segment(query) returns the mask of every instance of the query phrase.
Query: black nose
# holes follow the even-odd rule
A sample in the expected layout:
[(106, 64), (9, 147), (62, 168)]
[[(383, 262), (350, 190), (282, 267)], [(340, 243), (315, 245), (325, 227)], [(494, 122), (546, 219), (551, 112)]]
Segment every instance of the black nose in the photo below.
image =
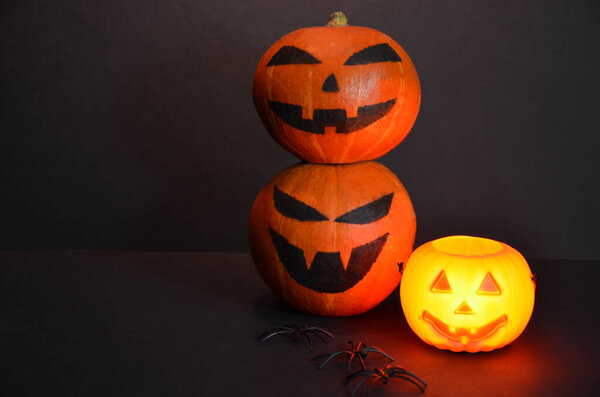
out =
[(338, 92), (339, 90), (338, 84), (334, 74), (330, 74), (325, 81), (322, 87), (322, 91), (327, 92)]

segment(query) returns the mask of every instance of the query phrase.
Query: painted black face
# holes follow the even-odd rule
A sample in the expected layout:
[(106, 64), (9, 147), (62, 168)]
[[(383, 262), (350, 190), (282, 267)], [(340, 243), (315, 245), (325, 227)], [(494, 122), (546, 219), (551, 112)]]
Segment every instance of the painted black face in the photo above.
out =
[[(317, 252), (308, 270), (303, 250), (293, 245), (282, 235), (270, 227), (269, 231), (280, 261), (294, 280), (300, 284), (317, 292), (332, 293), (343, 292), (353, 287), (367, 274), (378, 257), (387, 240), (389, 232), (368, 243), (353, 248), (345, 270), (341, 259), (340, 252)], [(310, 206), (275, 187), (273, 196), (275, 208), (283, 216), (300, 221), (328, 221), (329, 218)], [(366, 224), (375, 222), (388, 214), (393, 198), (393, 192), (367, 204), (350, 211), (336, 218), (335, 222), (354, 224)]]
[[(298, 105), (273, 101), (268, 102), (271, 110), (283, 121), (298, 130), (316, 134), (324, 134), (326, 126), (336, 127), (336, 133), (350, 133), (364, 128), (388, 114), (396, 102), (395, 98), (387, 101), (358, 107), (357, 116), (348, 118), (345, 109), (314, 109), (312, 119), (306, 119), (302, 117), (302, 107)], [(402, 62), (399, 56), (386, 42), (367, 47), (353, 54), (343, 64), (349, 66), (386, 62)], [(293, 46), (283, 46), (268, 62), (267, 67), (297, 64), (317, 64), (322, 62), (306, 51)], [(322, 92), (334, 93), (339, 91), (339, 86), (334, 74), (332, 72), (325, 80), (322, 87)]]

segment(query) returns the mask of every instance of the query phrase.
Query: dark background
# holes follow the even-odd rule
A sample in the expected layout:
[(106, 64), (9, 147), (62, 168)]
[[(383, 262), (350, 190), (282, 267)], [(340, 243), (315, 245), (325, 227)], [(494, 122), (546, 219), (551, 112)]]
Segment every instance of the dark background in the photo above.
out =
[(324, 25), (330, 12), (344, 10), (351, 24), (373, 27), (391, 36), (407, 50), (416, 66), (422, 83), (422, 106), (416, 124), (406, 140), (380, 160), (401, 178), (413, 200), (418, 221), (417, 244), (448, 234), (473, 234), (505, 241), (530, 258), (600, 259), (598, 193), (600, 140), (599, 136), (600, 4), (596, 0), (508, 1), (276, 1), (136, 1), (102, 2), (86, 0), (26, 1), (2, 1), (0, 8), (0, 249), (112, 249), (224, 251), (247, 250), (246, 226), (252, 202), (261, 187), (278, 172), (297, 160), (270, 139), (254, 110), (251, 98), (252, 73), (260, 57), (279, 37), (300, 27)]

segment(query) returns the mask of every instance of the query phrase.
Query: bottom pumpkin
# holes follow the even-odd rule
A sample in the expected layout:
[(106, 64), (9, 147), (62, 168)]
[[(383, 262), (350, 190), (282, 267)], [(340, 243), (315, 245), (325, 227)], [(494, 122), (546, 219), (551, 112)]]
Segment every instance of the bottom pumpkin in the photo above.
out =
[(370, 161), (352, 164), (330, 165), (302, 163), (289, 167), (280, 173), (259, 192), (251, 211), (249, 227), (249, 239), (252, 257), (259, 273), (273, 292), (296, 309), (312, 314), (330, 316), (348, 316), (365, 312), (381, 302), (397, 287), (401, 276), (400, 269), (412, 252), (416, 228), (416, 218), (408, 193), (393, 172), (377, 162)]

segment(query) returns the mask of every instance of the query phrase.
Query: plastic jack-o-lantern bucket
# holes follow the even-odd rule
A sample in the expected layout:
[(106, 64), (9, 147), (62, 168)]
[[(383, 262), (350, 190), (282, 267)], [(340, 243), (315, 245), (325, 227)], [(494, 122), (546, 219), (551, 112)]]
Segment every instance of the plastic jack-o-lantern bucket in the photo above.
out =
[(535, 283), (528, 264), (521, 254), (506, 244), (485, 238), (466, 236), (450, 236), (426, 243), (415, 250), (404, 267), (400, 290), (402, 308), (412, 330), (424, 341), (441, 349), (472, 352), (488, 351), (505, 346), (517, 338), (525, 328), (531, 316), (534, 304)]

